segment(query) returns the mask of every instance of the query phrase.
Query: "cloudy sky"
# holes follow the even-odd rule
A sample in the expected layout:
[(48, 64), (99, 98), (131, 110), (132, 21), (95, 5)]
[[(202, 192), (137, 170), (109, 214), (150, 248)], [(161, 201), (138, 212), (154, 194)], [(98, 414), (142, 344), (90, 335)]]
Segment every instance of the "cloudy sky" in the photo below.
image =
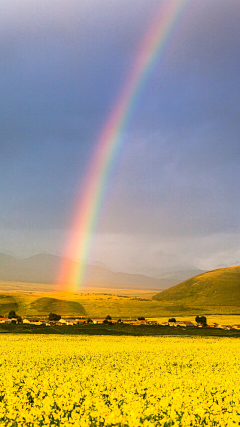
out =
[[(163, 50), (142, 88), (130, 121), (124, 131), (124, 138), (108, 182), (103, 204), (95, 230), (89, 261), (98, 260), (115, 270), (150, 273), (163, 267), (184, 268), (192, 265), (204, 269), (240, 264), (240, 202), (239, 193), (240, 171), (240, 104), (239, 100), (240, 86), (240, 0), (188, 0), (182, 14), (174, 25)], [(2, 0), (0, 7), (0, 91), (0, 154), (0, 252), (23, 257), (42, 252), (63, 255), (71, 230), (73, 207), (80, 198), (84, 180), (102, 128), (120, 95), (140, 47), (159, 9), (166, 0)]]

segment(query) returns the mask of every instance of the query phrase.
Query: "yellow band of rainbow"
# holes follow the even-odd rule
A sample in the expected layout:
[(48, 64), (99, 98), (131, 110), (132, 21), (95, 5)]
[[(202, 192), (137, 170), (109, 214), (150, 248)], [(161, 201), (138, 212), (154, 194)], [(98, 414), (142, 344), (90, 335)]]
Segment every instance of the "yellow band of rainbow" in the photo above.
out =
[[(159, 58), (173, 29), (175, 23), (181, 14), (188, 0), (168, 0), (161, 3), (160, 9), (145, 38), (124, 86), (121, 94), (115, 105), (115, 107), (108, 118), (101, 134), (96, 144), (96, 149), (92, 158), (84, 184), (84, 190), (75, 212), (71, 236), (65, 254), (65, 260), (63, 262), (56, 287), (57, 291), (79, 291), (83, 280), (85, 260), (87, 260), (90, 248), (90, 243), (100, 211), (106, 185), (109, 175), (109, 171), (121, 143), (121, 138), (134, 108), (138, 93), (148, 76), (154, 64), (155, 60)], [(70, 259), (78, 259), (80, 263), (74, 263), (67, 261)]]

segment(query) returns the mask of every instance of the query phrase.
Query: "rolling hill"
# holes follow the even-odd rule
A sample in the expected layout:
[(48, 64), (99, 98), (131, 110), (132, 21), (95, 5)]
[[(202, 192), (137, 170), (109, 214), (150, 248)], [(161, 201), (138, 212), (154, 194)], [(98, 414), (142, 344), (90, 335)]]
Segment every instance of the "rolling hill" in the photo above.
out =
[(204, 273), (196, 276), (166, 290), (154, 296), (153, 299), (168, 305), (171, 304), (179, 305), (190, 307), (197, 307), (201, 308), (212, 307), (218, 307), (221, 312), (221, 307), (240, 307), (240, 266), (236, 266), (234, 267), (222, 268)]
[(146, 299), (135, 297), (127, 297), (122, 295), (100, 294), (78, 293), (50, 293), (46, 292), (42, 293), (38, 292), (10, 292), (0, 294), (0, 316), (7, 316), (10, 310), (14, 310), (18, 315), (25, 316), (47, 316), (51, 312), (59, 314), (63, 316), (104, 317), (108, 315), (115, 317), (136, 317), (140, 316), (153, 317), (158, 317), (162, 312), (162, 308), (160, 303), (151, 299)]

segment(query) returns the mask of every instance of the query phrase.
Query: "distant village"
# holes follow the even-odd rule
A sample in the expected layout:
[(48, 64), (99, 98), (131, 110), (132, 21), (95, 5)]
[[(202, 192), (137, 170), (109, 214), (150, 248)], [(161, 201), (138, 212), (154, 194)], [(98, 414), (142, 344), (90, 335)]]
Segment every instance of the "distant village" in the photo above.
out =
[(23, 317), (19, 316), (14, 312), (10, 312), (8, 317), (0, 317), (0, 324), (6, 323), (7, 324), (24, 324), (40, 326), (68, 326), (96, 324), (123, 324), (136, 326), (143, 325), (154, 325), (186, 328), (197, 327), (201, 328), (204, 327), (224, 329), (227, 330), (234, 329), (240, 330), (240, 325), (224, 325), (216, 323), (211, 323), (207, 324), (206, 318), (197, 316), (195, 322), (189, 321), (177, 321), (174, 317), (165, 322), (159, 322), (156, 320), (147, 319), (143, 317), (139, 317), (136, 319), (112, 319), (109, 315), (104, 318), (85, 318), (81, 317), (77, 318), (62, 317), (59, 315), (52, 313), (45, 317), (36, 316), (36, 317), (29, 316)]

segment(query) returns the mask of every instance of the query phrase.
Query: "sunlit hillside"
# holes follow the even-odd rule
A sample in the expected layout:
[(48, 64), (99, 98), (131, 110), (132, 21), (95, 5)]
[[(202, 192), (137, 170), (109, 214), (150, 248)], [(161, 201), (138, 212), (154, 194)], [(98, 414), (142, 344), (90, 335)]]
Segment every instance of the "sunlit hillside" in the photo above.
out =
[(168, 289), (154, 296), (153, 299), (166, 304), (172, 304), (185, 305), (189, 307), (197, 307), (209, 310), (211, 308), (220, 312), (223, 310), (227, 310), (231, 311), (238, 306), (240, 311), (240, 266), (236, 266), (234, 267), (222, 268), (201, 274)]
[(136, 296), (116, 295), (108, 293), (63, 293), (31, 292), (2, 292), (0, 296), (0, 316), (6, 316), (12, 309), (22, 316), (27, 315), (39, 315), (46, 316), (51, 312), (66, 316), (67, 315), (93, 317), (105, 317), (110, 314), (113, 317), (136, 317), (140, 316), (151, 317), (159, 317), (163, 312), (162, 304), (154, 300)]

